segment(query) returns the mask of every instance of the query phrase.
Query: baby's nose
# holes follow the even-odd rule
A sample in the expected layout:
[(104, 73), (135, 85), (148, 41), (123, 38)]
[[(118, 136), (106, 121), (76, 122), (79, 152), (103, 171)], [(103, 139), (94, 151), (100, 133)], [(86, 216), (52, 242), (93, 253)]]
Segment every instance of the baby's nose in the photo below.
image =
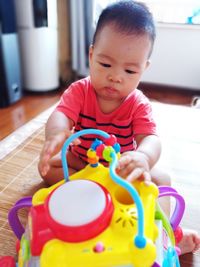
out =
[(122, 78), (118, 75), (109, 75), (108, 80), (111, 82), (117, 83), (121, 83), (122, 82)]

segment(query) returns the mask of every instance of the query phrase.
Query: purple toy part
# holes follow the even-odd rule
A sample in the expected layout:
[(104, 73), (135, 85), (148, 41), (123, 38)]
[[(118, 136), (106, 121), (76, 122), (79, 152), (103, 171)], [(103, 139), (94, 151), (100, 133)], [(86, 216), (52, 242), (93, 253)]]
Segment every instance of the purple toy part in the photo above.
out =
[(154, 267), (162, 267), (157, 263), (156, 262), (151, 266)]
[(170, 219), (170, 223), (174, 231), (177, 228), (183, 216), (183, 215), (185, 208), (185, 202), (182, 196), (178, 194), (176, 190), (170, 187), (166, 186), (160, 186), (158, 187), (159, 191), (159, 197), (168, 196), (172, 196), (176, 199), (176, 203), (174, 211)]
[(10, 211), (8, 215), (8, 219), (10, 226), (18, 239), (20, 240), (25, 230), (19, 219), (17, 211), (23, 208), (31, 207), (32, 205), (32, 197), (25, 197), (16, 202), (14, 206)]

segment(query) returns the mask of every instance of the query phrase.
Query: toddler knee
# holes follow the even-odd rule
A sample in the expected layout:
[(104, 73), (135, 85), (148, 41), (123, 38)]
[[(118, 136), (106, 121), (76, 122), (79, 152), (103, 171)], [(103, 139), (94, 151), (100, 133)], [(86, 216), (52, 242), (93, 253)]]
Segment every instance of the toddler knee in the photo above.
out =
[(171, 186), (171, 177), (168, 173), (164, 173), (162, 179), (163, 185), (170, 186)]
[(154, 168), (151, 170), (151, 174), (152, 180), (157, 186), (171, 186), (171, 176), (166, 172), (158, 168)]

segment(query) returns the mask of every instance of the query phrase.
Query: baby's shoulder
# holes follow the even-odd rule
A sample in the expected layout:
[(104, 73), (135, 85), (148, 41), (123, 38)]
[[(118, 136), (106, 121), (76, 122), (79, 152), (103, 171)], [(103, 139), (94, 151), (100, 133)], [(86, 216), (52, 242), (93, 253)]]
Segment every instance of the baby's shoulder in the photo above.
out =
[(90, 91), (91, 85), (90, 79), (87, 76), (86, 78), (80, 79), (71, 83), (69, 87), (65, 89), (64, 96), (68, 95), (66, 96), (72, 95), (78, 97), (85, 97), (88, 93)]
[(149, 103), (150, 101), (146, 95), (139, 89), (135, 89), (128, 97), (126, 100), (131, 103), (133, 104), (134, 102), (134, 105), (140, 105), (142, 103)]
[(88, 90), (86, 89), (91, 88), (91, 83), (89, 75), (88, 77), (83, 78), (73, 82), (71, 85), (73, 88), (79, 88), (83, 90)]

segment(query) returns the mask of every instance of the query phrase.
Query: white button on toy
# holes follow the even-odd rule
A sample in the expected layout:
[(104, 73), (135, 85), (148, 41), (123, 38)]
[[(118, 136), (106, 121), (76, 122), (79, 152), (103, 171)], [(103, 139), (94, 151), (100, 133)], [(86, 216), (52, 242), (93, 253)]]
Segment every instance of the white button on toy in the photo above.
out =
[(106, 229), (110, 223), (114, 209), (111, 197), (107, 189), (95, 182), (88, 180), (74, 180), (65, 183), (56, 188), (47, 199), (45, 204), (47, 220), (50, 228), (59, 239), (70, 242), (80, 242), (96, 236)]
[(105, 209), (106, 203), (105, 193), (99, 185), (91, 181), (85, 180), (76, 180), (65, 183), (53, 192), (49, 201), (49, 210), (50, 214), (54, 220), (64, 225), (71, 226), (79, 226), (90, 223), (99, 217)]

